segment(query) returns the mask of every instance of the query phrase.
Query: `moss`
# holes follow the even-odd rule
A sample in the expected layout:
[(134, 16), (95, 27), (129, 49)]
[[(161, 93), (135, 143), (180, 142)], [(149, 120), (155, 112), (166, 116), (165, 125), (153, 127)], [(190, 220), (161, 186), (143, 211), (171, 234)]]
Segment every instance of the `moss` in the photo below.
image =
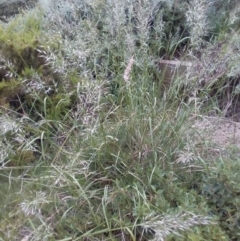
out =
[(10, 101), (13, 96), (21, 92), (21, 87), (19, 82), (15, 80), (10, 80), (12, 81), (4, 81), (0, 82), (0, 102), (1, 106), (7, 106), (8, 102)]
[(5, 25), (1, 24), (0, 27), (0, 43), (5, 43), (12, 44), (15, 46), (21, 47), (23, 48), (29, 45), (29, 43), (34, 43), (36, 38), (36, 37), (40, 35), (40, 30), (41, 22), (39, 16), (34, 16), (33, 14), (25, 17), (19, 16), (15, 18), (7, 24)]
[[(60, 83), (60, 77), (54, 73), (50, 65), (47, 64), (46, 57), (47, 50), (52, 48), (54, 49), (59, 48), (59, 41), (52, 43), (50, 47), (41, 29), (41, 17), (34, 13), (28, 13), (23, 16), (18, 16), (12, 20), (7, 24), (0, 24), (0, 103), (6, 107), (10, 107), (15, 111), (27, 114), (31, 117), (39, 113), (43, 113), (43, 103), (45, 98), (47, 97), (47, 112), (51, 116), (55, 115), (58, 111), (62, 113), (66, 102), (65, 99), (60, 101), (59, 97), (55, 93), (55, 88), (59, 88), (59, 93), (64, 92), (63, 84)], [(50, 110), (51, 108), (57, 106), (56, 111)], [(49, 89), (52, 89), (51, 93), (45, 91)], [(31, 86), (26, 88), (26, 85)]]
[[(39, 71), (44, 69), (43, 73), (44, 72), (49, 73), (49, 68), (46, 64), (45, 56), (47, 51), (46, 50), (50, 48), (53, 51), (60, 48), (58, 36), (51, 37), (51, 41), (46, 39), (49, 37), (45, 35), (44, 31), (41, 28), (41, 19), (42, 19), (40, 11), (33, 11), (22, 16), (20, 15), (12, 20), (7, 24), (0, 24), (0, 52), (1, 58), (0, 67), (2, 66), (5, 68), (0, 68), (0, 81), (6, 77), (6, 73), (4, 77), (3, 69), (13, 72), (17, 76), (24, 76), (24, 69), (31, 68)], [(8, 63), (11, 63), (11, 68), (10, 68)]]
[(32, 67), (30, 66), (39, 67), (39, 60), (37, 54), (37, 46), (39, 45), (38, 36), (40, 36), (40, 24), (39, 20), (35, 17), (31, 16), (25, 19), (20, 16), (10, 22), (6, 25), (0, 24), (0, 45), (1, 61), (0, 65), (3, 67), (0, 70), (0, 81), (11, 78), (5, 73), (12, 73), (15, 77), (19, 75), (25, 67)]

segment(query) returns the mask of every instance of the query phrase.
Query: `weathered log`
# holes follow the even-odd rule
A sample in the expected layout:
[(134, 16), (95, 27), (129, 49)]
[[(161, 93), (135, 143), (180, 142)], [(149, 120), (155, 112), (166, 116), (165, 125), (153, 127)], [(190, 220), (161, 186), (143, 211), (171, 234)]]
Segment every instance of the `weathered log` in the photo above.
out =
[(159, 60), (158, 63), (158, 68), (160, 72), (161, 80), (162, 78), (163, 82), (169, 85), (170, 85), (170, 83), (178, 78), (182, 78), (187, 77), (188, 72), (193, 65), (193, 63), (191, 62), (176, 60)]

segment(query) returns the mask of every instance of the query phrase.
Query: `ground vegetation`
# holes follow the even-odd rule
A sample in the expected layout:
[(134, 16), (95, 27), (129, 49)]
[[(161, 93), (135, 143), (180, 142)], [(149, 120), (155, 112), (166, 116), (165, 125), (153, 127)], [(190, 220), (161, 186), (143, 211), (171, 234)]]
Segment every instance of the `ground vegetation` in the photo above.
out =
[[(0, 171), (1, 187), (0, 240), (33, 241), (41, 240), (58, 241), (76, 240), (179, 241), (183, 240), (196, 241), (208, 240), (217, 241), (239, 240), (240, 211), (239, 168), (239, 153), (240, 143), (220, 143), (206, 132), (203, 124), (210, 123), (207, 118), (228, 119), (237, 126), (239, 119), (239, 57), (240, 4), (234, 0), (189, 1), (149, 0), (120, 1), (102, 0), (64, 0), (56, 1), (40, 0), (33, 8), (22, 9), (0, 22)], [(184, 76), (180, 75), (166, 80), (158, 64), (159, 59), (190, 62), (191, 66)]]

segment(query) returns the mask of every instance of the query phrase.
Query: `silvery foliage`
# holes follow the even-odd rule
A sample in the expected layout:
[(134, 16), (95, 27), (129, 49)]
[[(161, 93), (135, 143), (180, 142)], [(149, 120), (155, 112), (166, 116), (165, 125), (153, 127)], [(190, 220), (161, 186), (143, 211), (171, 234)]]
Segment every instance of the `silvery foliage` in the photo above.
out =
[[(151, 37), (150, 33), (151, 29), (150, 22), (154, 20), (154, 40), (160, 46), (165, 37), (165, 31), (169, 26), (165, 19), (166, 12), (163, 6), (174, 9), (176, 6), (185, 13), (187, 21), (182, 23), (189, 36), (185, 35), (183, 37), (189, 38), (192, 45), (198, 48), (205, 44), (211, 38), (218, 28), (226, 19), (232, 18), (228, 21), (236, 23), (238, 8), (233, 7), (237, 5), (236, 0), (191, 0), (193, 1), (183, 0), (179, 1), (173, 0), (124, 0), (120, 1), (104, 0), (40, 0), (39, 4), (44, 13), (44, 26), (45, 30), (53, 41), (56, 41), (56, 35), (61, 36), (57, 40), (61, 43), (62, 55), (51, 50), (46, 57), (47, 61), (53, 68), (55, 72), (65, 75), (72, 69), (88, 79), (93, 79), (93, 70), (102, 69), (104, 73), (109, 68), (108, 57), (107, 53), (110, 48), (121, 46), (126, 63), (134, 54), (141, 53), (142, 58), (148, 58), (146, 53), (147, 46)], [(172, 37), (173, 44), (178, 44), (182, 35), (178, 30), (177, 26), (174, 26), (175, 31)], [(141, 58), (137, 59), (141, 64)]]
[(237, 0), (193, 0), (189, 2), (187, 11), (186, 13), (188, 25), (190, 26), (191, 44), (197, 47), (201, 47), (206, 41), (210, 39), (215, 35), (219, 33), (220, 29), (225, 27), (230, 28), (234, 26), (239, 23), (240, 17), (240, 6)]
[(200, 215), (196, 215), (192, 213), (187, 212), (185, 213), (181, 213), (174, 215), (165, 215), (163, 216), (151, 214), (150, 215), (145, 217), (143, 222), (141, 223), (142, 233), (145, 234), (149, 233), (150, 234), (154, 234), (154, 238), (150, 240), (157, 241), (164, 241), (170, 235), (174, 235), (179, 236), (182, 232), (191, 230), (191, 228), (200, 225), (207, 225), (214, 224), (213, 220), (209, 217)]
[[(72, 1), (68, 1), (64, 0), (56, 1), (40, 0), (39, 3), (44, 13), (43, 21), (45, 30), (48, 34), (49, 38), (52, 38), (52, 41), (59, 41), (61, 45), (62, 51), (62, 55), (56, 52), (52, 51), (48, 51), (48, 55), (46, 57), (47, 62), (51, 65), (54, 71), (64, 75), (72, 68), (87, 75), (89, 70), (86, 67), (87, 57), (88, 59), (91, 55), (92, 50), (90, 48), (91, 41), (97, 40), (97, 33), (92, 26), (86, 26), (92, 22), (89, 19), (91, 13), (90, 9), (90, 5), (87, 4), (87, 1), (77, 1), (79, 0)], [(59, 38), (55, 39), (56, 35), (61, 37)]]
[(14, 139), (18, 142), (20, 142), (22, 141), (21, 130), (20, 126), (17, 122), (12, 120), (9, 118), (5, 117), (1, 117), (0, 120), (0, 134), (1, 138), (0, 143), (0, 165), (3, 166), (9, 161), (8, 158), (9, 156), (14, 154), (14, 150), (12, 148), (11, 141), (15, 140)]
[[(114, 46), (118, 46), (120, 41), (127, 59), (130, 59), (133, 54), (137, 52), (135, 42), (137, 38), (145, 47), (149, 39), (149, 19), (155, 14), (156, 8), (159, 4), (159, 0), (129, 1), (131, 0), (116, 1), (108, 0), (104, 1), (96, 0), (78, 0), (68, 1), (64, 0), (56, 1), (52, 1), (40, 0), (40, 5), (44, 12), (45, 31), (49, 32), (49, 36), (61, 35), (61, 43), (64, 55), (56, 57), (55, 52), (48, 55), (48, 60), (54, 66), (54, 70), (63, 74), (67, 72), (69, 69), (73, 68), (86, 77), (90, 77), (93, 68), (98, 68), (100, 65), (99, 61), (102, 57), (104, 50), (109, 48), (109, 45)], [(160, 23), (156, 27), (161, 32), (164, 26)]]
[(22, 118), (20, 119), (10, 117), (10, 116), (5, 115), (1, 117), (0, 118), (0, 137), (1, 135), (0, 144), (0, 166), (5, 167), (7, 163), (11, 162), (11, 157), (16, 155), (17, 151), (19, 151), (23, 149), (26, 150), (30, 150), (35, 151), (36, 149), (34, 144), (31, 140), (31, 137), (25, 137), (27, 136), (27, 132), (26, 132), (23, 127), (25, 122), (26, 125), (27, 119)]

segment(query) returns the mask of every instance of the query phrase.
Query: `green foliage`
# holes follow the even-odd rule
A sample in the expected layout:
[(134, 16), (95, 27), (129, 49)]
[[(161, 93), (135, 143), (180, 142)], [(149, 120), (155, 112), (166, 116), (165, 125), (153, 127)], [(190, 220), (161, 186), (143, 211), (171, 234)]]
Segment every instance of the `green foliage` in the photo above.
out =
[[(151, 16), (149, 20), (150, 30), (150, 38), (149, 40), (151, 52), (152, 55), (158, 54), (159, 56), (163, 56), (167, 59), (171, 58), (175, 55), (180, 51), (187, 48), (190, 37), (189, 27), (188, 27), (185, 14), (184, 9), (186, 9), (186, 1), (180, 2), (160, 1), (154, 8), (154, 12)], [(157, 44), (159, 40), (162, 40), (161, 49)]]
[(239, 207), (240, 203), (239, 194), (239, 189), (238, 185), (239, 181), (239, 174), (238, 176), (240, 166), (235, 156), (227, 160), (216, 160), (218, 163), (215, 171), (210, 173), (210, 175), (204, 177), (203, 181), (202, 192), (206, 197), (210, 207), (211, 211), (214, 215), (218, 216), (220, 225), (228, 234), (231, 240), (235, 240), (239, 239), (239, 223), (240, 219)]
[(1, 49), (0, 47), (1, 54), (15, 65), (13, 70), (15, 70), (15, 74), (19, 74), (22, 70), (22, 68), (33, 65), (36, 66), (35, 62), (36, 54), (36, 49), (38, 42), (38, 37), (40, 34), (40, 20), (35, 16), (29, 15), (24, 22), (22, 17), (18, 17), (9, 22), (7, 25), (0, 24), (0, 37)]
[[(192, 5), (186, 1), (109, 1), (77, 1), (40, 1), (41, 11), (33, 10), (15, 18), (5, 25), (0, 24), (0, 98), (1, 110), (0, 127), (1, 201), (3, 205), (0, 221), (0, 235), (3, 240), (129, 240), (137, 241), (156, 240), (182, 241), (211, 240), (237, 240), (239, 236), (239, 203), (237, 150), (227, 157), (210, 161), (200, 152), (195, 139), (191, 136), (193, 127), (190, 118), (203, 108), (206, 95), (209, 99), (217, 88), (223, 94), (225, 89), (224, 75), (217, 77), (224, 61), (229, 54), (224, 55), (223, 49), (217, 48), (220, 53), (212, 56), (216, 49), (212, 46), (203, 51), (201, 59), (211, 63), (209, 70), (201, 66), (195, 71), (199, 75), (193, 80), (179, 80), (163, 90), (161, 83), (156, 83), (153, 71), (156, 58), (179, 57), (188, 51), (197, 52), (199, 46), (192, 36), (194, 28), (188, 21)], [(196, 17), (201, 13), (204, 20), (210, 11), (208, 3), (206, 12), (191, 12)], [(229, 22), (220, 29), (214, 28), (214, 33), (228, 31)], [(220, 26), (223, 20), (214, 19), (211, 26)], [(205, 35), (200, 33), (195, 36), (201, 44)], [(196, 90), (194, 106), (188, 99)], [(226, 52), (235, 53), (226, 43)], [(205, 6), (206, 1), (202, 1), (199, 6)], [(231, 76), (238, 77), (234, 71)], [(226, 19), (231, 16), (226, 12)], [(207, 82), (209, 75), (212, 80)]]

